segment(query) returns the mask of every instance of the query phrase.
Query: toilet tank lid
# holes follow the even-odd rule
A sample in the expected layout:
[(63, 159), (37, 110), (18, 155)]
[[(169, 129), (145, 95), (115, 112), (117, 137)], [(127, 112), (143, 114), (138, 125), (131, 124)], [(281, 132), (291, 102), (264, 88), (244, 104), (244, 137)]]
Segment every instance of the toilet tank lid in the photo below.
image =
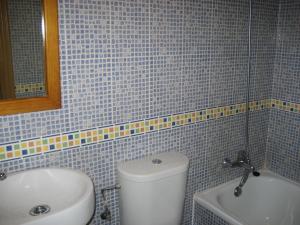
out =
[(164, 153), (148, 156), (142, 159), (127, 161), (119, 162), (117, 167), (118, 167), (119, 176), (124, 178), (130, 180), (137, 182), (146, 182), (150, 181), (157, 180), (187, 171), (189, 162), (188, 158), (184, 155), (180, 153), (176, 152), (168, 152)]

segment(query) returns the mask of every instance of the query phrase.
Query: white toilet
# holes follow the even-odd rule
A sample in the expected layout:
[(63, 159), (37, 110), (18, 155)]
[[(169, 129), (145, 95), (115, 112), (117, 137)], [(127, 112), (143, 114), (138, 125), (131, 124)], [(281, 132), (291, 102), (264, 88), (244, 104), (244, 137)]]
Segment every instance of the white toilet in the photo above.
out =
[(150, 156), (140, 160), (136, 160), (121, 162), (118, 165), (119, 184), (121, 185), (120, 194), (120, 203), (121, 225), (180, 225), (183, 210), (186, 182), (189, 159), (181, 153), (173, 152), (169, 152)]

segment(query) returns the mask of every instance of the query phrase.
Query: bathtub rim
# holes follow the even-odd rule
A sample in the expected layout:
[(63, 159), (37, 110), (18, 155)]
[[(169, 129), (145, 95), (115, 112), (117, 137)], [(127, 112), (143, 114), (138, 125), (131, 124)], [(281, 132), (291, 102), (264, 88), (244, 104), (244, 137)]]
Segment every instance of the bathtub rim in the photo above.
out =
[[(251, 225), (240, 218), (231, 213), (227, 211), (225, 212), (223, 208), (221, 207), (220, 206), (216, 199), (217, 198), (208, 197), (206, 196), (210, 193), (223, 188), (228, 185), (235, 184), (233, 183), (238, 184), (241, 178), (242, 177), (239, 177), (232, 180), (214, 187), (207, 189), (207, 190), (195, 192), (193, 196), (193, 201), (199, 204), (227, 222), (233, 225)], [(266, 169), (262, 169), (258, 171), (262, 174), (259, 177), (264, 176), (268, 178), (274, 178), (286, 181), (287, 182), (300, 188), (300, 183), (297, 182), (289, 179)], [(248, 177), (254, 177), (252, 174)]]

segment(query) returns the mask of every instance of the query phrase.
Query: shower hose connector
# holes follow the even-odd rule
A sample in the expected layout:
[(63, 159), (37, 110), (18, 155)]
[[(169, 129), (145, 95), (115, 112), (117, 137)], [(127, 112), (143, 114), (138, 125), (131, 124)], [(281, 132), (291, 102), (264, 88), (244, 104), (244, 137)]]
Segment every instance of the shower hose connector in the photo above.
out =
[(105, 195), (105, 192), (119, 189), (121, 188), (121, 186), (117, 184), (115, 184), (115, 185), (107, 187), (101, 189), (101, 193), (103, 200), (104, 210), (101, 214), (100, 216), (102, 220), (111, 221), (111, 211), (109, 209), (107, 199)]
[(250, 173), (253, 173), (254, 176), (259, 176), (259, 174), (255, 169), (255, 167), (251, 164), (250, 160), (246, 151), (241, 150), (241, 151), (238, 152), (237, 160), (232, 162), (229, 158), (225, 158), (223, 162), (223, 168), (238, 168), (236, 167), (244, 168), (244, 172), (240, 182), (238, 186), (234, 189), (234, 194), (237, 198), (238, 197), (242, 194), (242, 188), (245, 184), (248, 178)]

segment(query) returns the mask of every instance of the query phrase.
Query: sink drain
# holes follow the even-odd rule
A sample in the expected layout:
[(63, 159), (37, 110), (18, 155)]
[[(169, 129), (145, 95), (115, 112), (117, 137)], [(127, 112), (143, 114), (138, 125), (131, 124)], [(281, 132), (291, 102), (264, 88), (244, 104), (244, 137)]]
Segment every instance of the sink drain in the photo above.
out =
[(48, 213), (49, 211), (50, 213), (50, 206), (46, 205), (39, 205), (34, 207), (30, 210), (29, 214), (33, 216), (36, 216)]

